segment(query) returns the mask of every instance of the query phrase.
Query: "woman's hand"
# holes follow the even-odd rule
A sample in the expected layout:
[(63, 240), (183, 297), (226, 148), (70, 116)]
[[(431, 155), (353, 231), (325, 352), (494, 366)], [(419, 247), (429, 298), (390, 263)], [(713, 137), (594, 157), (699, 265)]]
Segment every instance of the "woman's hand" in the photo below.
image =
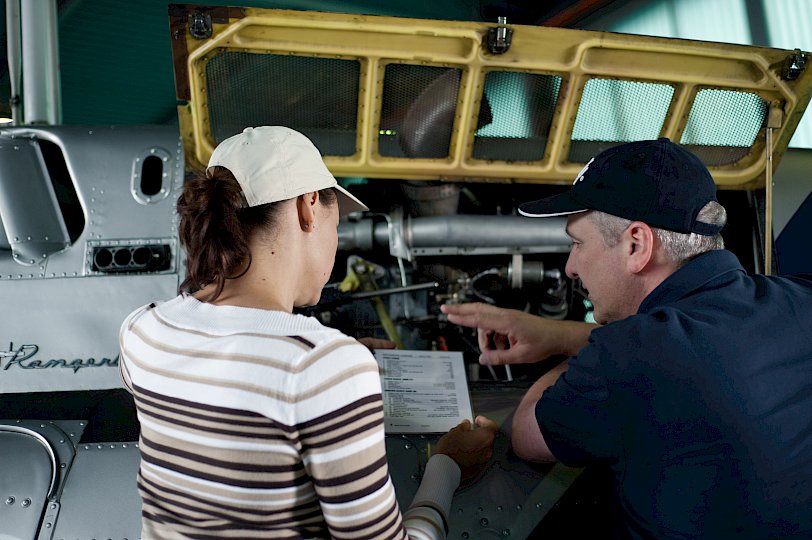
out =
[(495, 422), (483, 416), (477, 416), (473, 427), (469, 420), (465, 420), (441, 437), (437, 444), (435, 453), (445, 454), (452, 458), (459, 466), (461, 473), (461, 481), (469, 480), (475, 477), (492, 455), (494, 440), (499, 428)]

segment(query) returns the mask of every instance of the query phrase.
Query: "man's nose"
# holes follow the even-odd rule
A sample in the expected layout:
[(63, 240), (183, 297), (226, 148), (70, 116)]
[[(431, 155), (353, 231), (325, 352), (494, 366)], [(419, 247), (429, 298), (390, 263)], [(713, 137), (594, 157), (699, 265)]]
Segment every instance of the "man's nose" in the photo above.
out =
[(575, 270), (575, 266), (572, 255), (570, 252), (565, 268), (565, 274), (571, 279), (577, 279), (578, 277), (577, 271)]

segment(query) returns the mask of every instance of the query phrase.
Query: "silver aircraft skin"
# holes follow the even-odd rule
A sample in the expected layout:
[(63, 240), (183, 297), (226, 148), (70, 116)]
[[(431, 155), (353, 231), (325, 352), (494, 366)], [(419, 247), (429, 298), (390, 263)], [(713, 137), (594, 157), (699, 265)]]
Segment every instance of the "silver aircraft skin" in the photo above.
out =
[(116, 423), (118, 416), (81, 417), (97, 409), (107, 393), (121, 391), (118, 363), (118, 329), (124, 317), (137, 306), (176, 294), (181, 269), (174, 205), (183, 180), (183, 151), (175, 127), (49, 126), (0, 129), (0, 295), (4, 305), (0, 335), (0, 446), (4, 453), (0, 465), (0, 538), (11, 539), (82, 538), (138, 538), (140, 534), (140, 500), (134, 483), (139, 461), (137, 439), (82, 442), (91, 424)]

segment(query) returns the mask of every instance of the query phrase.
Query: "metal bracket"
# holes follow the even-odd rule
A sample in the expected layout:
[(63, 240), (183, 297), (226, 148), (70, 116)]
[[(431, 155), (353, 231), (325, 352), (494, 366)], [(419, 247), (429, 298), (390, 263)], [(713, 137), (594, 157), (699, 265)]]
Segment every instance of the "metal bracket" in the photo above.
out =
[(55, 529), (54, 525), (57, 522), (61, 505), (57, 500), (49, 500), (46, 504), (46, 508), (45, 513), (37, 540), (51, 540)]
[(404, 220), (403, 210), (399, 207), (394, 207), (387, 218), (389, 242), (390, 254), (395, 257), (401, 259), (412, 260), (412, 254), (410, 250), (405, 237)]
[(506, 25), (507, 20), (506, 17), (497, 17), (498, 26), (489, 29), (486, 38), (486, 49), (492, 54), (502, 54), (508, 51), (511, 45), (513, 30)]

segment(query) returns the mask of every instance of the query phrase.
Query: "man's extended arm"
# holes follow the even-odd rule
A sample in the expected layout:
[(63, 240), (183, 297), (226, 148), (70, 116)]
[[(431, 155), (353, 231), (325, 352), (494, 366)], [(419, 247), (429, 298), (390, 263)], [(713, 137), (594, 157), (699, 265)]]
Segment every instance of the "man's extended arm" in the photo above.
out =
[(589, 334), (597, 325), (575, 321), (549, 320), (517, 310), (501, 308), (481, 303), (441, 305), (442, 312), (448, 315), (448, 320), (453, 323), (477, 329), (479, 343), (481, 354), (479, 360), (481, 364), (494, 365), (528, 363), (538, 362), (555, 355), (574, 356), (588, 341)]

